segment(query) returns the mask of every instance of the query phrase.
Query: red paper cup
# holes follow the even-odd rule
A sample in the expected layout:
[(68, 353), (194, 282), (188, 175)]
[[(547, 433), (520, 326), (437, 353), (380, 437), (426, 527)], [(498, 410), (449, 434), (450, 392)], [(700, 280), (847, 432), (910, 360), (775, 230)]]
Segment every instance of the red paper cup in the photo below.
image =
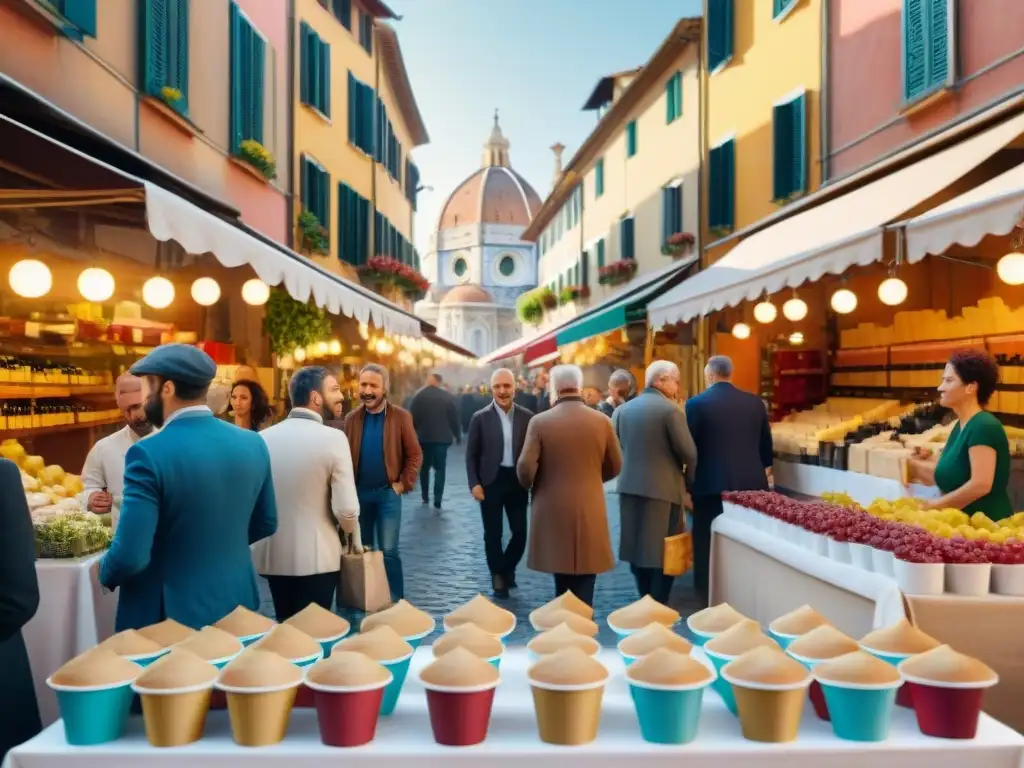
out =
[(973, 739), (976, 733), (985, 690), (998, 682), (998, 678), (992, 681), (983, 683), (938, 683), (904, 675), (905, 688), (910, 688), (915, 712), (920, 730), (923, 734), (935, 737), (953, 739)]
[(500, 680), (486, 685), (469, 688), (454, 688), (435, 686), (430, 686), (425, 683), (429, 715), (435, 741), (439, 744), (447, 746), (468, 746), (478, 744), (484, 741), (487, 734), (495, 691)]
[(321, 741), (327, 746), (340, 747), (353, 747), (365, 745), (374, 739), (385, 687), (393, 681), (390, 673), (386, 681), (369, 686), (351, 687), (346, 688), (322, 686), (307, 681), (303, 687), (310, 692), (315, 705)]
[(313, 690), (303, 683), (297, 690), (295, 702), (293, 706), (296, 708), (313, 708), (315, 705), (315, 696)]
[(817, 680), (811, 683), (809, 690), (809, 697), (816, 715), (822, 720), (830, 722), (830, 716), (823, 692), (821, 687)]

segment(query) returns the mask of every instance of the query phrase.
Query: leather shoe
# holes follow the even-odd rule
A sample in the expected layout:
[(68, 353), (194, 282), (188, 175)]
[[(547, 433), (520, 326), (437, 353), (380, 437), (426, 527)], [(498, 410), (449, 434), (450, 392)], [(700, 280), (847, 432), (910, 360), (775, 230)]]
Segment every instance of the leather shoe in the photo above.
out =
[(499, 598), (506, 598), (510, 597), (509, 589), (504, 577), (500, 574), (492, 574), (492, 583), (494, 595)]

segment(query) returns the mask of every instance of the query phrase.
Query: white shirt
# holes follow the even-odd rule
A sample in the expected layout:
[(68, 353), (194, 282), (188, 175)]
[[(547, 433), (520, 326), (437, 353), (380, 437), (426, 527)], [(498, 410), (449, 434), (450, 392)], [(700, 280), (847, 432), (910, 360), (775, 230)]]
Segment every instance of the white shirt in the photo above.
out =
[(251, 546), (256, 573), (263, 575), (301, 576), (339, 571), (342, 551), (337, 525), (342, 520), (359, 518), (359, 506), (348, 439), (341, 430), (324, 425), (321, 416), (308, 409), (296, 407), (287, 419), (259, 433), (269, 450), (279, 526), (274, 535)]
[(501, 425), (503, 438), (503, 451), (501, 463), (502, 467), (514, 467), (513, 452), (513, 424), (514, 404), (507, 413), (494, 401), (493, 405), (498, 414)]
[(97, 441), (87, 455), (81, 475), (83, 490), (78, 497), (79, 502), (83, 509), (87, 509), (90, 496), (106, 488), (113, 498), (111, 517), (113, 529), (117, 526), (124, 488), (125, 457), (129, 448), (141, 439), (128, 425), (120, 430)]

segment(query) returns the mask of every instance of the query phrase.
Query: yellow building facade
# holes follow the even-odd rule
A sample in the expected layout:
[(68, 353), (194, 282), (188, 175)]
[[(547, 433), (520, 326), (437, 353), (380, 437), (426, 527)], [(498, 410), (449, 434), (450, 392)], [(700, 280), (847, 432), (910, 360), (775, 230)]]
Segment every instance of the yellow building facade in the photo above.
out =
[[(418, 269), (418, 257), (413, 247), (416, 192), (420, 178), (411, 151), (429, 140), (414, 97), (394, 28), (387, 22), (396, 16), (378, 0), (296, 0), (293, 52), (294, 149), (293, 153), (295, 246), (335, 271), (352, 276), (355, 269), (375, 256), (389, 256)], [(319, 240), (309, 237), (310, 213), (321, 227)]]

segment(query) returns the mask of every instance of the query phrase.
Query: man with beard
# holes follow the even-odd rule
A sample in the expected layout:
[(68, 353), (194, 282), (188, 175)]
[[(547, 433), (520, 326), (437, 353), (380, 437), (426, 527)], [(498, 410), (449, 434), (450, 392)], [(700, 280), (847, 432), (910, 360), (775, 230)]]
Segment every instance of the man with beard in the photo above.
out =
[(355, 476), (360, 511), (362, 544), (367, 547), (374, 546), (382, 552), (392, 598), (396, 601), (404, 596), (404, 580), (399, 552), (399, 541), (402, 509), (401, 496), (413, 488), (423, 460), (411, 413), (387, 400), (389, 378), (387, 369), (371, 362), (361, 369), (358, 380), (360, 406), (346, 417), (344, 429), (348, 439)]
[(89, 511), (99, 515), (110, 514), (113, 529), (117, 528), (124, 487), (125, 458), (128, 451), (135, 443), (151, 434), (154, 428), (145, 416), (142, 400), (142, 380), (130, 374), (122, 374), (115, 383), (115, 401), (127, 423), (124, 428), (96, 442), (86, 458), (82, 472), (83, 490), (79, 496), (79, 503)]
[(360, 553), (359, 506), (349, 445), (344, 432), (325, 425), (325, 421), (332, 420), (343, 396), (336, 377), (323, 367), (309, 366), (301, 369), (292, 376), (288, 388), (293, 407), (286, 419), (260, 433), (269, 450), (276, 499), (279, 512), (278, 529), (274, 535), (253, 545), (252, 550), (256, 571), (268, 580), (278, 622), (284, 622), (313, 602), (331, 611), (338, 582), (342, 548), (338, 530), (352, 536)]
[(110, 548), (99, 564), (99, 582), (108, 589), (120, 588), (115, 626), (117, 631), (143, 627), (169, 618), (195, 629), (214, 623), (239, 605), (257, 611), (260, 601), (249, 545), (274, 534), (278, 524), (268, 448), (257, 433), (237, 428), (214, 417), (205, 400), (217, 366), (205, 352), (185, 344), (169, 344), (158, 347), (133, 365), (129, 372), (141, 378), (145, 415), (161, 431), (133, 445), (126, 454), (124, 491), (120, 522)]

